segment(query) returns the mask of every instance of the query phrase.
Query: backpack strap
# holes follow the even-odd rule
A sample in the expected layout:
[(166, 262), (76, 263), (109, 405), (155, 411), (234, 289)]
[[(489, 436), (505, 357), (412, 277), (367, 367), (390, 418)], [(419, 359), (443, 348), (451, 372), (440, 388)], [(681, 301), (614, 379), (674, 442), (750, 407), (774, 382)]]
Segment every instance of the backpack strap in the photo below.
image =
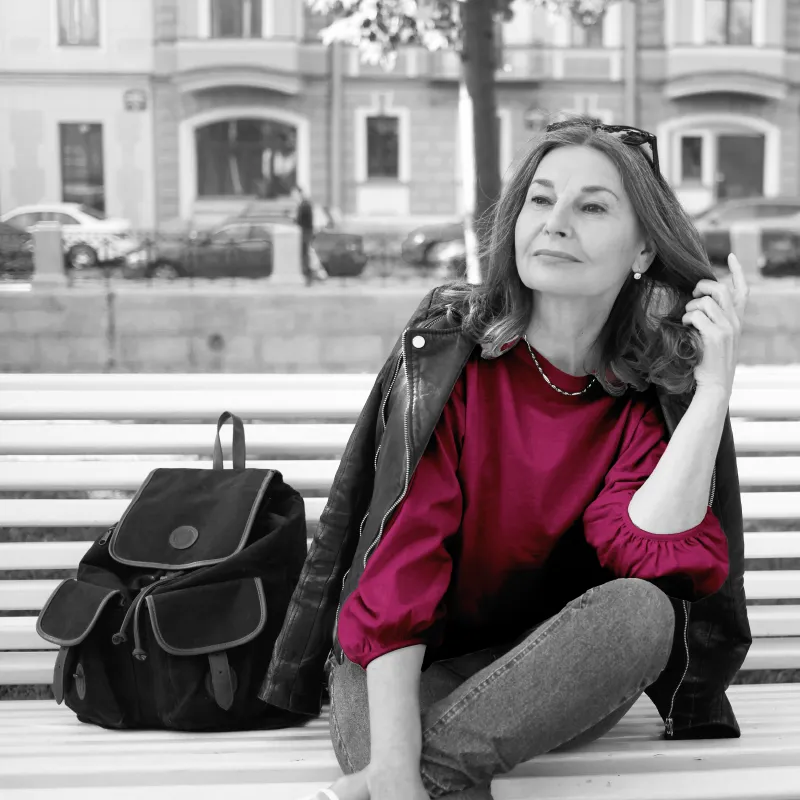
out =
[(226, 652), (220, 651), (208, 655), (212, 686), (215, 700), (218, 706), (224, 710), (229, 710), (233, 704), (236, 687), (235, 680), (230, 667)]
[(233, 469), (244, 469), (246, 461), (246, 453), (244, 427), (241, 418), (230, 412), (226, 411), (221, 414), (217, 424), (217, 432), (214, 445), (213, 458), (213, 469), (218, 470), (223, 469), (223, 454), (220, 439), (220, 431), (222, 426), (228, 419), (232, 420), (233, 426), (232, 453)]

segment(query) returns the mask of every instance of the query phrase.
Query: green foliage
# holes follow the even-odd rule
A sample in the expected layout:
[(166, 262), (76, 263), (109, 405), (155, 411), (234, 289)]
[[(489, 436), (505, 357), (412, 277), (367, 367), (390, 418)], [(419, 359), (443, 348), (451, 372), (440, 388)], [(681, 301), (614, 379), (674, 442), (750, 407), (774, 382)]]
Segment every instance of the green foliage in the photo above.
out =
[[(459, 49), (461, 34), (459, 8), (465, 0), (306, 0), (311, 11), (330, 17), (331, 23), (320, 33), (324, 44), (339, 42), (360, 48), (363, 61), (391, 68), (394, 64), (398, 48), (407, 45), (422, 46), (432, 51), (451, 48)], [(612, 0), (523, 0), (559, 13), (571, 14), (575, 20), (584, 25), (590, 25), (597, 21)], [(496, 19), (508, 21), (513, 17), (512, 0), (468, 0), (472, 2), (486, 2), (492, 4)]]

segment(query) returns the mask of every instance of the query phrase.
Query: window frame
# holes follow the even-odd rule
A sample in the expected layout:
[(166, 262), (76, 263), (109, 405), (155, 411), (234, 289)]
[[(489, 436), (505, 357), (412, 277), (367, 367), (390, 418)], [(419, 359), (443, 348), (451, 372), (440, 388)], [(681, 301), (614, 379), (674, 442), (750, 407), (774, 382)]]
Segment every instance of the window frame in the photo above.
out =
[[(368, 182), (373, 181), (398, 181), (400, 176), (401, 124), (400, 119), (396, 114), (378, 112), (369, 114), (364, 118), (366, 147), (366, 179)], [(394, 131), (396, 139), (396, 145), (395, 167), (394, 174), (370, 174), (371, 163), (370, 154), (370, 120), (394, 120)]]
[[(702, 30), (703, 44), (712, 47), (750, 47), (754, 45), (755, 20), (757, 9), (755, 0), (712, 0), (717, 3), (724, 3), (725, 14), (724, 19), (724, 42), (713, 42), (708, 40), (708, 5), (711, 0), (702, 0), (703, 25)], [(738, 3), (749, 2), (750, 11), (749, 42), (731, 42), (731, 23), (733, 16), (733, 7)]]
[[(368, 107), (358, 107), (354, 110), (355, 140), (354, 176), (356, 184), (396, 183), (409, 185), (411, 178), (411, 166), (410, 109), (402, 106), (394, 106), (391, 93), (374, 93), (373, 104)], [(367, 129), (367, 118), (376, 116), (396, 116), (398, 120), (398, 178), (369, 178), (368, 172)]]
[[(213, 0), (197, 0), (198, 6), (198, 18), (196, 34), (199, 39), (221, 42), (233, 42), (256, 41), (273, 38), (275, 34), (275, 18), (278, 0), (251, 0), (261, 4), (261, 35), (254, 37), (216, 37), (212, 35), (213, 26), (212, 21), (212, 6)], [(303, 3), (299, 3), (302, 9)]]
[(96, 26), (96, 41), (91, 42), (81, 41), (73, 43), (62, 39), (62, 8), (67, 4), (84, 2), (86, 0), (53, 0), (54, 8), (53, 18), (54, 22), (54, 38), (56, 47), (70, 50), (81, 49), (89, 49), (98, 50), (104, 48), (104, 24), (106, 16), (105, 0), (88, 0), (95, 4), (97, 21)]
[(63, 120), (58, 121), (58, 142), (60, 181), (60, 192), (62, 202), (71, 202), (88, 205), (87, 198), (80, 198), (74, 199), (66, 197), (66, 179), (64, 143), (64, 132), (67, 127), (77, 127), (85, 125), (91, 128), (98, 127), (100, 135), (100, 172), (102, 192), (102, 206), (100, 210), (105, 217), (107, 205), (107, 188), (106, 172), (107, 162), (105, 149), (106, 137), (105, 127), (103, 121)]
[[(705, 137), (701, 132), (692, 132), (678, 134), (679, 161), (678, 170), (678, 184), (682, 187), (703, 187), (703, 182), (705, 161), (708, 156)], [(687, 179), (684, 168), (684, 159), (683, 142), (690, 139), (700, 142), (699, 175), (697, 178), (692, 177)]]

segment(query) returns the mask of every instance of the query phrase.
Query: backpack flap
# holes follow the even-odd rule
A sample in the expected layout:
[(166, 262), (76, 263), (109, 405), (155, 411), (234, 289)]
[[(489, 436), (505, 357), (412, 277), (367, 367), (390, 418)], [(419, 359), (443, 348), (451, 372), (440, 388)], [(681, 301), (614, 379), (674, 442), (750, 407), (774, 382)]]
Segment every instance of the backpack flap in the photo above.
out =
[(126, 565), (169, 570), (180, 570), (216, 564), (237, 553), (246, 545), (253, 523), (274, 473), (270, 470), (250, 469), (234, 470), (162, 468), (154, 470), (142, 485), (115, 529), (109, 542), (109, 553), (117, 561)]
[(247, 578), (171, 591), (166, 590), (149, 595), (146, 599), (153, 631), (158, 645), (166, 652), (174, 656), (188, 656), (207, 655), (214, 697), (220, 707), (227, 710), (232, 706), (237, 685), (236, 677), (231, 668), (225, 651), (249, 642), (261, 633), (267, 621), (267, 604), (261, 578)]
[(109, 602), (116, 596), (122, 593), (118, 590), (83, 582), (71, 578), (63, 581), (48, 599), (37, 620), (36, 629), (38, 634), (47, 641), (59, 645), (61, 649), (56, 660), (53, 679), (53, 689), (56, 700), (59, 704), (63, 701), (65, 688), (64, 679), (69, 670), (70, 648), (80, 644), (90, 633)]

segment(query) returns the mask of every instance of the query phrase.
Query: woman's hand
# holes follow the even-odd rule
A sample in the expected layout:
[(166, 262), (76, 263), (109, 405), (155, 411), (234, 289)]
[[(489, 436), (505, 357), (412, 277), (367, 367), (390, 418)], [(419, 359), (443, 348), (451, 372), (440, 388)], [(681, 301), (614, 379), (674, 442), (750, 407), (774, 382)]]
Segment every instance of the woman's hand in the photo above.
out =
[(737, 361), (740, 336), (749, 290), (741, 263), (732, 252), (727, 259), (732, 279), (732, 285), (706, 279), (699, 281), (693, 291), (693, 299), (686, 306), (683, 323), (695, 327), (701, 335), (703, 350), (702, 359), (694, 371), (698, 391), (721, 393), (726, 399), (730, 398)]
[(418, 769), (395, 769), (370, 765), (368, 769), (368, 784), (370, 800), (430, 800), (430, 797), (424, 787)]

